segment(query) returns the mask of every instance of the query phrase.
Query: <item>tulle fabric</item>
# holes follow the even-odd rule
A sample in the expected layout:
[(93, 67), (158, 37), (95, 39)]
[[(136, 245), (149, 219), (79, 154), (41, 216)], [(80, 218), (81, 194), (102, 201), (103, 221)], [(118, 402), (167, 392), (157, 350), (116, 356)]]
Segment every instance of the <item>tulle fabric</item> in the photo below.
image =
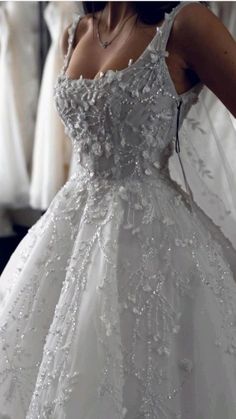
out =
[(71, 151), (71, 145), (67, 137), (64, 132), (63, 126), (57, 113), (55, 107), (53, 100), (53, 89), (56, 78), (61, 68), (63, 61), (63, 56), (61, 50), (61, 37), (73, 14), (78, 8), (76, 2), (57, 2), (56, 1), (48, 4), (44, 12), (45, 19), (52, 39), (50, 48), (45, 62), (41, 84), (37, 113), (34, 143), (32, 171), (30, 190), (30, 205), (37, 209), (46, 210), (54, 197), (67, 180), (70, 165)]
[[(38, 84), (37, 65), (37, 35), (36, 5), (26, 2), (2, 2), (0, 10), (1, 31), (0, 38), (0, 73), (1, 81), (0, 104), (0, 206), (17, 208), (27, 206), (29, 202), (29, 176), (31, 156), (33, 142), (34, 122)], [(32, 44), (27, 43), (30, 38)]]
[[(87, 79), (72, 80), (65, 73), (71, 55), (73, 38), (81, 16), (75, 15), (69, 30), (68, 54), (54, 90), (55, 103), (72, 143), (76, 162), (75, 172), (53, 200), (46, 213), (30, 230), (13, 255), (1, 278), (0, 285), (0, 414), (7, 419), (108, 419), (234, 419), (236, 412), (236, 291), (233, 265), (228, 255), (235, 261), (235, 252), (230, 243), (213, 222), (169, 175), (168, 162), (172, 152), (180, 98), (176, 93), (165, 62), (167, 41), (175, 15), (189, 2), (183, 2), (166, 15), (164, 23), (140, 60), (120, 72), (108, 71), (104, 77), (95, 81)], [(181, 96), (184, 105), (179, 122), (184, 121), (199, 93), (198, 87)]]

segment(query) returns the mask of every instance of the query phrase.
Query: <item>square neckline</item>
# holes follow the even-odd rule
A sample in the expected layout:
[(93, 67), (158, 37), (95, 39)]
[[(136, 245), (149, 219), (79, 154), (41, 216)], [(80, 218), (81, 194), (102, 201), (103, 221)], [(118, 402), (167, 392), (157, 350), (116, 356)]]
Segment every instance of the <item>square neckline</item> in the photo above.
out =
[[(114, 78), (121, 76), (125, 73), (134, 68), (142, 61), (147, 52), (152, 49), (153, 44), (155, 43), (157, 38), (161, 36), (166, 24), (173, 14), (174, 15), (178, 9), (192, 2), (188, 1), (181, 2), (168, 13), (166, 11), (164, 15), (164, 20), (160, 26), (156, 26), (156, 33), (140, 55), (133, 63), (127, 66), (120, 70), (107, 69), (103, 76), (92, 79), (83, 77), (83, 75), (77, 78), (72, 78), (67, 75), (66, 72), (73, 53), (69, 55), (69, 60), (66, 64), (62, 77), (66, 79), (68, 82), (75, 83), (82, 83), (94, 85), (101, 83), (107, 80), (107, 75), (112, 74)], [(202, 88), (202, 84), (201, 80), (194, 85), (186, 91), (180, 94), (177, 91), (173, 81), (170, 74), (169, 69), (166, 62), (164, 53), (168, 53), (165, 46), (163, 51), (163, 60), (164, 70), (168, 80), (172, 93), (178, 101), (185, 101), (186, 98), (193, 95), (194, 97), (198, 96), (199, 92)], [(76, 17), (75, 25), (73, 35), (71, 42), (72, 43), (74, 38), (75, 32), (82, 15), (75, 13), (74, 18)], [(68, 47), (71, 48), (72, 44)], [(168, 38), (166, 43), (167, 45)]]
[[(96, 82), (101, 80), (105, 78), (108, 73), (112, 73), (116, 75), (122, 74), (132, 68), (141, 61), (148, 51), (148, 50), (152, 48), (152, 43), (153, 45), (156, 39), (156, 38), (160, 36), (158, 33), (162, 31), (164, 26), (166, 22), (166, 15), (164, 19), (160, 26), (156, 26), (156, 33), (140, 55), (139, 56), (133, 63), (119, 70), (109, 69), (104, 72), (100, 71), (96, 74), (104, 73), (102, 77), (96, 77), (92, 79), (84, 77), (81, 74), (80, 77), (74, 78), (73, 79), (66, 74), (70, 60), (71, 60), (73, 54), (73, 52), (69, 58), (69, 62), (67, 64), (64, 74), (68, 80), (73, 81), (78, 81), (83, 80), (87, 82)], [(74, 33), (75, 33), (80, 20), (83, 16), (79, 14), (74, 14), (78, 16), (77, 17), (76, 26), (75, 24)]]

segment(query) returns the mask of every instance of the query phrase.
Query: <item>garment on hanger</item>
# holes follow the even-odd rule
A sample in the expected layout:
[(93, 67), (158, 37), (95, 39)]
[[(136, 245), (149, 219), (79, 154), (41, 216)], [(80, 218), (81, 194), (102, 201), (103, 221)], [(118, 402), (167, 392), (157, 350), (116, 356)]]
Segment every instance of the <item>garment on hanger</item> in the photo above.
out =
[(78, 10), (77, 2), (53, 1), (46, 6), (44, 13), (45, 19), (51, 35), (51, 45), (46, 60), (43, 73), (38, 104), (33, 156), (31, 185), (30, 190), (30, 203), (33, 208), (45, 210), (58, 191), (64, 184), (68, 176), (68, 171), (70, 163), (71, 151), (71, 145), (67, 137), (64, 132), (63, 126), (56, 111), (53, 99), (53, 87), (58, 73), (63, 61), (63, 56), (61, 46), (61, 37), (65, 27), (69, 24), (72, 14)]
[(1, 83), (0, 96), (0, 207), (21, 207), (27, 205), (29, 201), (29, 170), (31, 159), (32, 144), (34, 128), (38, 84), (37, 69), (37, 8), (35, 2), (20, 2), (10, 1), (8, 2), (1, 2), (0, 15), (0, 79)]

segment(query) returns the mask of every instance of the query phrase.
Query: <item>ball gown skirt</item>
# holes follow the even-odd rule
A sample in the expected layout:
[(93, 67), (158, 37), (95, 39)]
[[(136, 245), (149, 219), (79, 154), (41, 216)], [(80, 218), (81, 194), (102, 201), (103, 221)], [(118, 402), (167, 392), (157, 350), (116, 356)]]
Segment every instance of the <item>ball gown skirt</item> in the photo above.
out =
[(55, 103), (72, 143), (77, 166), (75, 172), (53, 200), (47, 211), (31, 229), (13, 254), (1, 278), (0, 286), (0, 419), (236, 419), (236, 286), (234, 276), (225, 253), (223, 235), (213, 236), (210, 221), (200, 213), (195, 202), (190, 206), (189, 198), (168, 174), (167, 162), (172, 151), (172, 141), (176, 127), (178, 103), (182, 100), (180, 124), (198, 95), (198, 86), (180, 97), (175, 90), (165, 62), (167, 40), (175, 15), (189, 2), (182, 2), (166, 15), (164, 23), (142, 55), (136, 62), (122, 71), (108, 71), (101, 79), (93, 80), (82, 78), (72, 81), (65, 73), (72, 50), (73, 37), (81, 16), (76, 16), (70, 29), (68, 54), (65, 58), (65, 65), (55, 87)]

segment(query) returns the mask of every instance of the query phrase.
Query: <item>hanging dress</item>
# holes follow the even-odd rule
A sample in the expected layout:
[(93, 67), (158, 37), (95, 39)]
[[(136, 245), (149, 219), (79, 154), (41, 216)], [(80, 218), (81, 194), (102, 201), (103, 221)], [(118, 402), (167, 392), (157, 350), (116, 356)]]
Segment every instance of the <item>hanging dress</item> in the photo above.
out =
[(33, 157), (30, 193), (30, 203), (32, 207), (37, 209), (46, 210), (53, 198), (66, 181), (70, 162), (71, 148), (70, 143), (64, 132), (63, 126), (59, 117), (56, 111), (53, 99), (53, 87), (55, 83), (56, 77), (62, 65), (63, 57), (61, 51), (61, 36), (65, 28), (69, 24), (72, 15), (77, 9), (76, 2), (63, 2), (51, 1), (45, 9), (44, 16), (49, 29), (52, 41), (46, 60), (43, 73), (40, 91), (40, 95), (38, 105), (35, 133)]
[(36, 6), (35, 2), (22, 2), (8, 1), (3, 4), (0, 9), (0, 78), (1, 82), (0, 97), (0, 207), (6, 207), (17, 208), (26, 206), (29, 202), (29, 175), (32, 149), (36, 107), (38, 86), (37, 61), (37, 38), (38, 32)]

